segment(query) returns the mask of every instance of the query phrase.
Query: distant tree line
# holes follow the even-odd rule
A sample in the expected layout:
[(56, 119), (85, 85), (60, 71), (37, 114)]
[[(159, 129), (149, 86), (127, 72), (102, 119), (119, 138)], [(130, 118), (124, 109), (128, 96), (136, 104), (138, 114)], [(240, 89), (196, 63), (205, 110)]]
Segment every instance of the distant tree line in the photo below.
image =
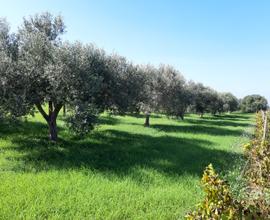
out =
[(145, 126), (149, 126), (151, 113), (161, 113), (166, 115), (183, 119), (186, 112), (198, 113), (202, 118), (205, 113), (218, 114), (225, 112), (231, 112), (241, 109), (246, 112), (252, 112), (267, 108), (267, 101), (262, 96), (247, 96), (240, 102), (232, 93), (220, 93), (200, 83), (187, 82), (180, 72), (168, 65), (161, 65), (157, 67), (149, 65), (136, 65), (130, 62), (124, 57), (114, 54), (106, 54), (104, 50), (98, 48), (91, 44), (63, 42), (61, 38), (66, 29), (63, 20), (60, 16), (54, 16), (49, 13), (43, 13), (24, 19), (22, 24), (16, 33), (10, 33), (9, 26), (5, 19), (0, 19), (0, 116), (5, 117), (18, 117), (34, 113), (38, 110), (47, 122), (51, 140), (57, 140), (57, 118), (60, 111), (64, 106), (67, 110), (66, 121), (70, 128), (79, 133), (86, 133), (92, 129), (100, 112), (108, 111), (116, 114), (139, 113), (143, 112), (146, 117)]
[(249, 95), (240, 100), (240, 108), (242, 112), (252, 113), (257, 112), (261, 110), (267, 110), (268, 106), (268, 104), (267, 100), (263, 96), (257, 95)]

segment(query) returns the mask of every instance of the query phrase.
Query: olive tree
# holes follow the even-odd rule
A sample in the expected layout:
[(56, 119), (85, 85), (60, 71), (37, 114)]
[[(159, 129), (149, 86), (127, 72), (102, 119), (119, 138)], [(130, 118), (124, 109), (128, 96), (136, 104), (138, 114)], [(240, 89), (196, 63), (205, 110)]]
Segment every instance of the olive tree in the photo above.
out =
[(4, 116), (6, 108), (6, 100), (7, 82), (6, 78), (12, 71), (11, 69), (12, 65), (12, 61), (10, 57), (8, 55), (9, 27), (5, 19), (0, 19), (0, 86), (0, 119)]
[(268, 103), (265, 97), (258, 95), (249, 95), (245, 97), (244, 97), (242, 101), (241, 102), (241, 109), (243, 112), (247, 112), (251, 113), (252, 112), (256, 112), (260, 110), (266, 110), (268, 107)]
[(18, 67), (18, 44), (17, 35), (10, 33), (9, 26), (5, 19), (0, 19), (0, 86), (0, 112), (1, 116), (19, 116), (23, 115), (26, 111), (25, 105), (23, 104), (24, 96), (23, 89), (22, 91), (23, 84), (19, 85), (15, 83), (22, 80), (19, 74)]
[(217, 113), (222, 114), (220, 113), (224, 112), (224, 110), (223, 108), (224, 102), (221, 95), (216, 91), (212, 89), (209, 88), (209, 93), (208, 98), (209, 102), (207, 108), (207, 109), (212, 115), (216, 115)]
[(116, 54), (112, 54), (106, 57), (105, 62), (106, 63), (105, 68), (100, 73), (103, 79), (102, 82), (102, 88), (99, 95), (97, 99), (100, 106), (103, 106), (103, 110), (108, 110), (120, 114), (139, 112), (140, 110), (140, 104), (144, 99), (144, 87), (146, 79), (145, 75), (141, 67), (132, 63), (127, 61), (126, 58), (120, 56)]
[(54, 58), (55, 63), (48, 67), (47, 70), (51, 80), (51, 85), (49, 97), (49, 113), (50, 116), (50, 103), (55, 104), (59, 103), (59, 107), (68, 106), (68, 110), (67, 121), (71, 128), (78, 133), (85, 133), (92, 129), (99, 112), (103, 110), (97, 98), (102, 86), (102, 79), (101, 73), (105, 67), (105, 56), (103, 51), (96, 48), (92, 45), (84, 45), (80, 43), (71, 44), (66, 43), (57, 49)]
[(223, 101), (223, 108), (224, 112), (232, 112), (237, 110), (239, 106), (239, 102), (237, 98), (231, 93), (223, 93), (222, 92), (221, 97)]
[(207, 112), (212, 114), (213, 115), (224, 112), (223, 106), (224, 104), (223, 98), (222, 94), (219, 93), (213, 89), (209, 87), (204, 86), (202, 83), (195, 83), (191, 81), (191, 82), (188, 83), (188, 88), (190, 96), (190, 106), (191, 110), (197, 113), (202, 117)]
[(191, 95), (190, 104), (192, 110), (197, 113), (200, 114), (200, 117), (203, 117), (204, 113), (207, 112), (208, 107), (210, 102), (209, 97), (209, 89), (206, 87), (201, 83), (195, 83), (191, 81), (188, 85), (188, 89)]
[(187, 108), (188, 104), (188, 97), (185, 80), (181, 73), (172, 67), (171, 66), (161, 65), (158, 70), (157, 85), (156, 84), (157, 96), (157, 102), (159, 110), (167, 115), (179, 117), (184, 120), (184, 114)]
[[(99, 111), (95, 98), (101, 86), (102, 77), (99, 74), (99, 70), (104, 68), (104, 54), (100, 51), (91, 46), (84, 46), (80, 43), (72, 44), (63, 44), (60, 37), (65, 31), (65, 27), (62, 18), (58, 16), (54, 17), (48, 13), (34, 16), (24, 20), (22, 27), (19, 29), (18, 56), (18, 74), (21, 79), (13, 82), (14, 86), (21, 87), (25, 105), (30, 109), (36, 108), (41, 114), (48, 124), (50, 139), (56, 142), (57, 138), (57, 117), (64, 104), (70, 106), (69, 123), (74, 130), (80, 132), (88, 131), (92, 126), (93, 120)], [(48, 112), (43, 108), (48, 106)]]
[(142, 89), (142, 97), (139, 104), (140, 111), (142, 111), (145, 115), (145, 119), (144, 126), (149, 127), (150, 125), (150, 117), (152, 112), (158, 112), (159, 110), (158, 102), (159, 94), (159, 84), (158, 69), (153, 66), (149, 65), (144, 65), (146, 66), (141, 66), (142, 71), (144, 75), (144, 79), (145, 80), (141, 81)]

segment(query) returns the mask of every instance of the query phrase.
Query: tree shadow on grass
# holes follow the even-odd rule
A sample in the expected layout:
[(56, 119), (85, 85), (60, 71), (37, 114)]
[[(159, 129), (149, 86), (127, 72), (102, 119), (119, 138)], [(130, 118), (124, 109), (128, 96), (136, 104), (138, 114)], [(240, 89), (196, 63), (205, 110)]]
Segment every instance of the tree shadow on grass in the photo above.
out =
[(252, 114), (244, 114), (246, 115), (240, 114), (224, 114), (226, 115), (222, 114), (224, 115), (216, 115), (215, 117), (224, 119), (229, 120), (229, 119), (236, 120), (249, 120), (252, 116)]
[(234, 129), (234, 130), (222, 127), (213, 127), (201, 125), (173, 125), (159, 124), (156, 124), (152, 125), (152, 127), (160, 131), (169, 132), (185, 133), (202, 134), (214, 135), (223, 136), (240, 136), (243, 132), (243, 130), (241, 129)]
[(119, 123), (119, 119), (116, 118), (112, 116), (102, 116), (98, 118), (97, 123), (99, 124), (114, 125)]
[(250, 123), (244, 122), (240, 122), (237, 120), (233, 121), (221, 120), (214, 119), (210, 120), (204, 119), (191, 119), (189, 118), (185, 121), (191, 124), (201, 125), (214, 126), (220, 126), (224, 127), (228, 126), (233, 127), (246, 127), (251, 125)]
[[(222, 116), (210, 116), (202, 118), (186, 117), (185, 118), (183, 121), (179, 119), (171, 118), (175, 121), (177, 121), (181, 123), (180, 127), (183, 123), (182, 122), (191, 124), (193, 126), (194, 124), (194, 127), (198, 125), (199, 126), (226, 127), (247, 127), (251, 125), (251, 123), (246, 122), (252, 118), (247, 116), (246, 119), (241, 119), (241, 116), (239, 116), (240, 118), (240, 120), (237, 115), (228, 116), (234, 118), (232, 119), (228, 119), (226, 115)], [(150, 117), (150, 122), (151, 126), (149, 127), (152, 127), (160, 124), (155, 124), (155, 120)], [(135, 125), (143, 125), (143, 123), (133, 122), (128, 124)], [(181, 129), (178, 130), (181, 131)], [(166, 130), (165, 128), (164, 131)]]
[[(18, 159), (23, 161), (24, 166), (15, 170), (28, 172), (32, 172), (33, 168), (37, 172), (47, 170), (56, 170), (79, 169), (83, 167), (87, 169), (122, 176), (129, 176), (134, 167), (142, 167), (152, 169), (170, 176), (189, 174), (201, 176), (203, 170), (209, 163), (213, 163), (218, 170), (227, 169), (232, 165), (232, 159), (238, 156), (237, 154), (211, 148), (212, 142), (207, 140), (175, 137), (167, 136), (154, 136), (139, 134), (134, 134), (122, 131), (114, 130), (106, 130), (93, 133), (87, 138), (76, 141), (72, 141), (72, 139), (60, 139), (58, 143), (54, 144), (42, 138), (33, 138), (32, 136), (20, 137), (14, 137), (11, 149), (15, 149), (23, 155)], [(138, 178), (134, 175), (132, 178)]]
[[(17, 120), (16, 121), (0, 123), (0, 136), (11, 135), (18, 135), (16, 134), (25, 135), (31, 135), (33, 136), (38, 135), (41, 133), (45, 134), (48, 133), (48, 126), (44, 123), (38, 122), (34, 122)], [(62, 130), (60, 127), (59, 130)]]
[[(141, 113), (129, 113), (125, 114), (125, 116), (129, 116), (139, 118), (143, 118), (144, 119), (146, 117), (145, 114)], [(149, 116), (152, 118), (163, 118), (164, 116), (165, 115), (159, 114), (155, 114), (153, 113)]]

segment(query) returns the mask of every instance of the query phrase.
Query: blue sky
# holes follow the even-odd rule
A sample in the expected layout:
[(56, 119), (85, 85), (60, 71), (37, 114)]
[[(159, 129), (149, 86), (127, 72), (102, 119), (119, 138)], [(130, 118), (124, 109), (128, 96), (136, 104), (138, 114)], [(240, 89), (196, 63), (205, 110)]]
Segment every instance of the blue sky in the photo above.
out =
[(64, 38), (72, 41), (77, 40), (94, 43), (109, 52), (116, 52), (137, 63), (150, 63), (155, 64), (164, 63), (174, 65), (188, 79), (203, 83), (220, 91), (230, 91), (239, 97), (249, 94), (261, 94), (270, 99), (270, 1), (259, 0), (255, 1), (243, 0), (159, 0), (56, 0), (16, 0), (4, 1), (0, 0), (0, 16), (7, 18), (13, 30), (21, 23), (22, 17), (40, 12), (47, 11), (63, 15), (67, 28), (67, 32)]

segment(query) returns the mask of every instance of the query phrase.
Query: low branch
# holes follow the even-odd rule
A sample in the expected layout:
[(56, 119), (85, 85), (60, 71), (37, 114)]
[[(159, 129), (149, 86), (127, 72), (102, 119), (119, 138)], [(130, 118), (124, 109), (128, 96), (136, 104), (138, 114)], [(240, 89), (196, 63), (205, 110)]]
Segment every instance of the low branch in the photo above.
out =
[(55, 106), (55, 110), (54, 108), (55, 115), (57, 118), (58, 114), (63, 106), (62, 104), (58, 104), (56, 105)]
[(48, 108), (49, 106), (49, 110), (48, 113), (49, 111), (49, 115), (50, 117), (53, 111), (53, 102), (51, 101), (49, 101)]
[(39, 103), (37, 103), (35, 104), (37, 108), (45, 120), (48, 121), (49, 119), (49, 117), (46, 113), (42, 107), (43, 106)]

